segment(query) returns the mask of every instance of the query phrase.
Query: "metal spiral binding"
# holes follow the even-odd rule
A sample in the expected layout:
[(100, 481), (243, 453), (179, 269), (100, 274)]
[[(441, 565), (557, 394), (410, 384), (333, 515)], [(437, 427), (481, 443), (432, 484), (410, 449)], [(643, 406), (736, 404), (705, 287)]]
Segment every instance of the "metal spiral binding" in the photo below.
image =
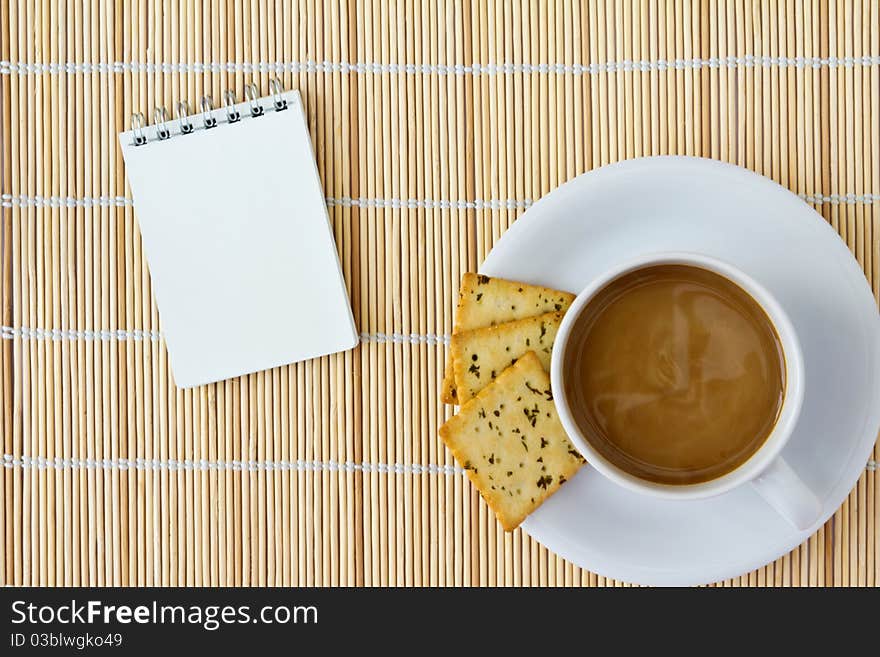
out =
[(188, 104), (184, 101), (179, 101), (176, 105), (176, 114), (181, 134), (190, 134), (194, 129), (194, 128), (188, 116)]
[(213, 99), (209, 96), (204, 96), (201, 100), (201, 107), (202, 111), (204, 128), (209, 129), (216, 127), (217, 123), (216, 118), (212, 115), (213, 107)]
[(274, 107), (275, 111), (282, 111), (287, 109), (287, 101), (283, 98), (281, 84), (277, 78), (273, 78), (270, 82), (270, 88), (274, 97)]
[(230, 123), (235, 123), (241, 120), (241, 115), (235, 108), (235, 98), (234, 93), (230, 90), (226, 90), (224, 93), (224, 105), (226, 110), (227, 120)]
[(159, 140), (165, 140), (171, 137), (171, 133), (168, 128), (167, 123), (168, 118), (165, 108), (160, 107), (154, 109), (153, 116), (153, 122), (157, 129), (157, 136)]
[(131, 118), (132, 129), (134, 136), (134, 145), (139, 146), (147, 143), (147, 139), (143, 132), (144, 124), (145, 126), (143, 113), (134, 113)]
[[(151, 141), (164, 141), (173, 137), (191, 134), (199, 129), (209, 130), (218, 126), (218, 118), (215, 114), (214, 102), (212, 96), (204, 95), (200, 101), (200, 114), (190, 115), (188, 104), (184, 101), (176, 102), (174, 110), (174, 119), (170, 118), (165, 107), (154, 108), (152, 115), (152, 125), (155, 129), (155, 136), (148, 136), (146, 129), (148, 125), (142, 112), (131, 114), (131, 131), (133, 135), (133, 145), (138, 146), (144, 145)], [(242, 112), (236, 105), (236, 97), (232, 90), (223, 91), (223, 111), (226, 123), (230, 124), (240, 122), (244, 117), (257, 118), (269, 111), (285, 111), (289, 103), (284, 97), (280, 81), (275, 78), (269, 81), (271, 94), (268, 98), (272, 104), (264, 106), (260, 102), (257, 85), (248, 83), (244, 88), (244, 99), (249, 105), (249, 111)], [(176, 130), (172, 132), (172, 126), (176, 126)], [(194, 119), (201, 119), (197, 123)]]
[(257, 88), (255, 84), (249, 84), (245, 86), (245, 98), (250, 102), (251, 116), (256, 117), (263, 115), (264, 111), (263, 107), (259, 104)]

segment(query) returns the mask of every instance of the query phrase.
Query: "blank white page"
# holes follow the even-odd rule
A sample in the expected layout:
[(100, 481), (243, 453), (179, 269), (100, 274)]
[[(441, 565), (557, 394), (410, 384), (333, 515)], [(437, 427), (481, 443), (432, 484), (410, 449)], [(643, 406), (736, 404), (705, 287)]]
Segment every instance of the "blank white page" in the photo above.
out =
[(263, 116), (251, 117), (248, 102), (237, 105), (242, 119), (228, 124), (225, 110), (214, 110), (219, 125), (204, 130), (201, 115), (190, 117), (196, 130), (182, 135), (173, 120), (170, 139), (155, 140), (156, 126), (147, 129), (148, 143), (136, 147), (132, 130), (119, 135), (162, 327), (176, 385), (190, 387), (352, 348), (358, 341), (299, 94), (287, 92), (287, 110), (275, 111), (267, 98), (261, 102), (268, 108)]

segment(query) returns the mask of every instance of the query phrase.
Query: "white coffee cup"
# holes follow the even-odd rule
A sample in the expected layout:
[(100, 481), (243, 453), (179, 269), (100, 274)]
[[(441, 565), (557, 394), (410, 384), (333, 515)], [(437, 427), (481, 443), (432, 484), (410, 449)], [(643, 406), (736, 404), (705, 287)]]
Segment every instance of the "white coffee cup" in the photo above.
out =
[[(798, 529), (807, 529), (818, 519), (821, 509), (820, 501), (779, 454), (793, 433), (804, 398), (804, 365), (800, 345), (792, 323), (780, 305), (764, 287), (736, 267), (711, 257), (683, 252), (669, 252), (642, 256), (623, 263), (595, 279), (577, 297), (563, 319), (557, 334), (552, 356), (551, 376), (557, 410), (562, 423), (572, 442), (589, 464), (609, 479), (636, 492), (662, 498), (689, 500), (719, 495), (748, 482), (782, 516)], [(580, 315), (596, 294), (612, 281), (629, 272), (643, 267), (663, 264), (691, 265), (717, 273), (740, 286), (761, 306), (776, 329), (783, 352), (786, 376), (784, 396), (778, 418), (769, 436), (750, 458), (733, 470), (712, 480), (686, 485), (664, 484), (643, 479), (616, 466), (595, 449), (577, 423), (571, 407), (572, 401), (567, 399), (564, 378), (569, 339)]]

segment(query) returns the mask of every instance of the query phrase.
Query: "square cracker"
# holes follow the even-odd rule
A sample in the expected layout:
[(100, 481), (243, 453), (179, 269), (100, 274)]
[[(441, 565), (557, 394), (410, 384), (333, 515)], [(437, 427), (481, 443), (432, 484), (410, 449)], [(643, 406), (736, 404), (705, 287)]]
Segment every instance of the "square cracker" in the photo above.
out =
[[(468, 272), (463, 275), (459, 292), (459, 299), (453, 329), (453, 334), (555, 311), (566, 311), (575, 298), (573, 294), (552, 289)], [(445, 404), (460, 404), (455, 389), (451, 357), (447, 361), (446, 371), (441, 390), (441, 399)]]
[(505, 530), (512, 531), (532, 512), (578, 470), (585, 461), (569, 440), (558, 418), (550, 389), (550, 380), (537, 356), (530, 351), (483, 390), (440, 428), (440, 436), (498, 518)]
[(552, 348), (564, 312), (554, 312), (452, 335), (451, 349), (455, 385), (460, 403), (466, 403), (527, 352), (532, 351), (537, 355), (545, 371), (549, 372)]

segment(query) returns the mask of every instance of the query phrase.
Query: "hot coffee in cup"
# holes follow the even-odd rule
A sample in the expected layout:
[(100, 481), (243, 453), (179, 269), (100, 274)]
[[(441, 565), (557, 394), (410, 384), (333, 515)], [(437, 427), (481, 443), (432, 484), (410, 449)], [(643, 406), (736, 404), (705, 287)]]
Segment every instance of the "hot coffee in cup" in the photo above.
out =
[(779, 512), (800, 528), (808, 525), (819, 515), (818, 500), (778, 455), (796, 423), (803, 396), (802, 356), (795, 332), (783, 310), (763, 287), (733, 266), (694, 254), (662, 254), (640, 258), (600, 277), (575, 300), (557, 334), (551, 371), (559, 416), (574, 443), (591, 464), (611, 479), (638, 491), (666, 497), (696, 498), (719, 494), (749, 480)]
[(782, 346), (772, 322), (758, 303), (738, 285), (716, 273), (694, 265), (660, 264), (630, 271), (605, 285), (583, 309), (568, 339), (564, 365), (565, 395), (573, 401), (573, 415), (593, 446), (618, 467), (646, 480), (668, 484), (690, 484), (712, 480), (740, 466), (765, 442), (776, 423), (785, 394), (786, 376)]

